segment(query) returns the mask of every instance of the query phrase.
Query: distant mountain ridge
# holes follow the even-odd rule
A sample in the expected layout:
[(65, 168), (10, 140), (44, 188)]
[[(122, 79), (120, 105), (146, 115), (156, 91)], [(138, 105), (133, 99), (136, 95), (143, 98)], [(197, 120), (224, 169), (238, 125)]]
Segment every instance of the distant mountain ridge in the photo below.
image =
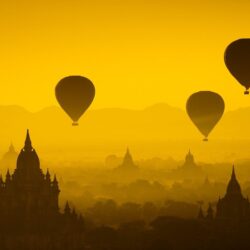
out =
[[(109, 151), (109, 146), (115, 147), (120, 149), (130, 145), (143, 145), (144, 148), (157, 143), (168, 143), (170, 148), (172, 141), (183, 141), (183, 146), (191, 144), (184, 141), (190, 141), (194, 140), (200, 143), (202, 137), (190, 120), (184, 110), (172, 107), (164, 103), (153, 105), (141, 110), (137, 110), (117, 108), (109, 108), (92, 110), (88, 110), (79, 121), (79, 127), (71, 127), (71, 121), (64, 111), (59, 107), (55, 106), (47, 107), (37, 112), (30, 112), (23, 108), (15, 105), (11, 106), (0, 106), (0, 136), (1, 140), (0, 145), (8, 145), (11, 140), (21, 148), (24, 138), (26, 129), (29, 128), (33, 139), (40, 148), (47, 149), (61, 150), (62, 148), (76, 150), (76, 148), (92, 149), (105, 147), (108, 152), (112, 153), (111, 148)], [(210, 137), (212, 141), (219, 140), (250, 140), (250, 134), (248, 130), (250, 119), (250, 107), (247, 107), (225, 113), (218, 125), (215, 128)], [(1, 151), (5, 150), (0, 148)]]
[[(113, 132), (123, 130), (124, 134), (132, 130), (141, 134), (143, 130), (144, 132), (150, 132), (149, 137), (154, 136), (158, 137), (160, 130), (164, 130), (164, 134), (160, 134), (162, 138), (190, 138), (200, 136), (196, 129), (189, 119), (185, 111), (178, 108), (172, 107), (164, 103), (159, 103), (140, 110), (119, 108), (105, 108), (88, 110), (80, 120), (80, 126), (79, 126), (81, 133), (85, 129), (95, 128), (102, 129), (112, 128)], [(31, 112), (20, 106), (14, 105), (9, 105), (7, 106), (0, 106), (0, 116), (2, 119), (0, 125), (1, 131), (7, 131), (15, 133), (17, 127), (30, 127), (30, 129), (37, 129), (36, 126), (42, 126), (44, 128), (56, 128), (57, 126), (64, 127), (70, 127), (71, 121), (61, 108), (56, 106), (50, 106), (35, 112)], [(247, 128), (250, 121), (250, 106), (232, 111), (226, 112), (212, 133), (213, 134), (219, 137), (223, 137), (229, 133), (234, 137), (245, 138), (250, 138)], [(174, 126), (175, 134), (172, 130)], [(181, 128), (180, 131), (176, 129)]]

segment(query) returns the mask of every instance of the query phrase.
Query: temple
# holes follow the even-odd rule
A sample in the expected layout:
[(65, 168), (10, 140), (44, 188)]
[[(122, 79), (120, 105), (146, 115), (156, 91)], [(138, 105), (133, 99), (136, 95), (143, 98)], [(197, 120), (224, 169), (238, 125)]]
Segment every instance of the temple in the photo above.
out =
[(196, 164), (194, 157), (190, 150), (189, 150), (185, 158), (183, 165), (179, 166), (177, 169), (173, 170), (172, 175), (174, 178), (178, 178), (183, 179), (183, 178), (190, 179), (200, 178), (204, 176), (204, 173), (202, 169), (199, 165)]
[(185, 158), (185, 161), (181, 168), (186, 169), (192, 169), (192, 170), (196, 169), (200, 169), (200, 168), (195, 162), (194, 157), (190, 150), (189, 150)]
[(123, 159), (122, 164), (115, 169), (116, 171), (129, 172), (134, 171), (139, 169), (137, 165), (135, 164), (131, 154), (128, 148), (127, 149), (127, 150)]
[(18, 155), (18, 154), (15, 149), (12, 143), (11, 143), (7, 152), (5, 153), (4, 154), (0, 162), (2, 167), (4, 167), (5, 170), (10, 169), (14, 170), (13, 169), (15, 168)]
[(224, 197), (218, 201), (217, 206), (217, 210), (216, 217), (222, 219), (244, 219), (249, 218), (250, 212), (250, 204), (248, 198), (243, 197), (240, 185), (236, 177), (234, 166), (233, 168), (231, 178), (228, 184), (226, 193)]
[[(29, 133), (29, 130), (27, 133), (25, 143), (23, 148), (19, 154), (17, 159), (16, 168), (12, 175), (8, 169), (5, 180), (0, 176), (0, 236), (7, 235), (12, 239), (10, 243), (7, 239), (8, 244), (13, 244), (10, 249), (16, 249), (15, 242), (15, 236), (25, 234), (31, 235), (36, 234), (38, 240), (34, 242), (33, 249), (38, 249), (35, 244), (39, 244), (41, 235), (48, 237), (53, 231), (54, 237), (61, 235), (62, 231), (76, 234), (83, 229), (83, 220), (81, 216), (76, 214), (74, 210), (71, 210), (68, 203), (66, 205), (63, 214), (59, 210), (58, 199), (60, 191), (56, 176), (55, 175), (52, 181), (49, 170), (45, 175), (40, 167), (40, 163), (38, 155), (32, 145)], [(44, 249), (47, 249), (45, 245)], [(27, 247), (26, 245), (22, 247)]]

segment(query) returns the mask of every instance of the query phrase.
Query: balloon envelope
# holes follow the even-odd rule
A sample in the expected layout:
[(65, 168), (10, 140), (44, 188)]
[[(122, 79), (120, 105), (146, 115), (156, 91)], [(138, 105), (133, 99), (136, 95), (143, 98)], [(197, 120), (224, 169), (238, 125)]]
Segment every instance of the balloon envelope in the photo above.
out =
[(88, 79), (84, 77), (80, 76), (68, 76), (59, 81), (55, 89), (56, 98), (60, 105), (66, 113), (70, 116), (73, 121), (73, 125), (78, 125), (78, 120), (91, 104), (94, 98), (95, 94), (95, 88), (92, 82)]
[(209, 91), (201, 91), (191, 95), (187, 101), (186, 105), (186, 109), (189, 116), (192, 121), (201, 133), (205, 136), (206, 141), (209, 134), (223, 115), (225, 106), (224, 101), (220, 95), (216, 93)]
[(250, 87), (250, 39), (240, 39), (231, 43), (227, 48), (225, 52), (224, 60), (227, 67), (230, 72), (238, 81), (238, 82), (246, 88), (245, 94), (249, 94), (248, 90)]

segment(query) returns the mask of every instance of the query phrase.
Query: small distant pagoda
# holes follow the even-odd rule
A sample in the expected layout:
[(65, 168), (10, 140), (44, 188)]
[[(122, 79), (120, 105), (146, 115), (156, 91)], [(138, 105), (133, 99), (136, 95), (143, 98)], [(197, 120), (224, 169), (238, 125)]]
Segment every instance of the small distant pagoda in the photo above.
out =
[(17, 160), (18, 154), (15, 149), (12, 143), (11, 143), (8, 150), (3, 156), (1, 160), (1, 165), (6, 169), (14, 169)]
[(181, 178), (181, 179), (185, 178), (189, 178), (193, 179), (196, 178), (200, 178), (204, 176), (204, 173), (201, 167), (202, 166), (197, 165), (194, 159), (194, 157), (190, 150), (189, 150), (185, 158), (183, 165), (174, 170), (173, 171), (173, 177)]
[(200, 168), (195, 162), (194, 157), (190, 150), (189, 150), (187, 155), (186, 155), (184, 164), (181, 167), (181, 168), (186, 169), (198, 169), (196, 168), (200, 169)]
[(139, 168), (134, 162), (133, 158), (130, 152), (129, 148), (127, 148), (127, 150), (123, 159), (123, 161), (121, 165), (119, 165), (116, 169), (115, 167), (115, 171), (124, 172), (130, 172), (137, 171)]

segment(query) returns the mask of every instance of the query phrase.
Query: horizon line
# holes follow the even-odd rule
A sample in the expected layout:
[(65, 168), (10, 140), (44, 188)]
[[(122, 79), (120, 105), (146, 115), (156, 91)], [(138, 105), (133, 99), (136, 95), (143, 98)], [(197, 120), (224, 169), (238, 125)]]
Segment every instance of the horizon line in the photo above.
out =
[[(106, 110), (113, 109), (120, 110), (139, 111), (143, 111), (151, 108), (158, 105), (164, 105), (174, 109), (180, 110), (181, 111), (186, 112), (185, 108), (183, 108), (169, 104), (166, 102), (157, 102), (150, 105), (146, 105), (143, 109), (143, 107), (139, 108), (125, 107), (114, 107), (116, 106), (110, 107), (105, 107), (89, 108), (88, 111)], [(30, 113), (38, 113), (46, 109), (53, 108), (61, 108), (59, 105), (53, 104), (45, 106), (34, 111), (32, 111), (28, 108), (20, 104), (0, 104), (0, 108), (3, 107), (15, 107), (20, 108)], [(224, 113), (227, 113), (233, 111), (250, 108), (250, 104), (249, 106), (243, 106), (233, 109), (229, 109)]]

